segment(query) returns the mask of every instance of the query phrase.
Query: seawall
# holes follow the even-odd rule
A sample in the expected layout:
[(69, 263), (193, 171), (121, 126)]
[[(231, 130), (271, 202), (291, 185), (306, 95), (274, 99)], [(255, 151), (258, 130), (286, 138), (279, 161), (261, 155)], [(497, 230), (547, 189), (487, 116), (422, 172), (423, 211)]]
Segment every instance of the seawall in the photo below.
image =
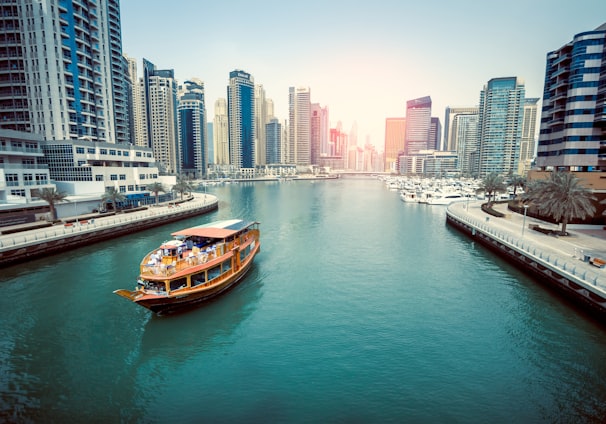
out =
[[(570, 246), (556, 246), (564, 242), (559, 239), (541, 234), (537, 236), (526, 231), (526, 237), (503, 226), (496, 226), (489, 221), (504, 219), (492, 217), (483, 220), (466, 210), (463, 204), (448, 206), (446, 213), (446, 223), (465, 234), (475, 241), (501, 256), (545, 285), (555, 290), (593, 315), (606, 324), (606, 274), (604, 270), (599, 269), (575, 256), (563, 254), (562, 250)], [(576, 241), (582, 246), (582, 239)]]
[(192, 201), (182, 203), (177, 206), (169, 206), (153, 207), (144, 211), (140, 211), (127, 214), (118, 214), (108, 217), (90, 219), (69, 225), (58, 225), (31, 230), (0, 237), (0, 267), (21, 263), (39, 257), (46, 256), (109, 239), (188, 218), (218, 209), (218, 200), (215, 196), (196, 194)]

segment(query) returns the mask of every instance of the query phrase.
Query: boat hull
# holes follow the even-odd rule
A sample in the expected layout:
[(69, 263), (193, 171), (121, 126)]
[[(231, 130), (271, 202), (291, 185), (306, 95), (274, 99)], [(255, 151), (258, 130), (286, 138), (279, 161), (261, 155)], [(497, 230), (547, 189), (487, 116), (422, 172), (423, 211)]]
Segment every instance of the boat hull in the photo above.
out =
[(238, 285), (248, 272), (253, 264), (254, 256), (258, 253), (258, 249), (247, 262), (243, 265), (241, 269), (218, 284), (210, 287), (208, 289), (186, 293), (182, 295), (162, 296), (157, 296), (149, 295), (139, 296), (137, 291), (131, 292), (125, 291), (131, 295), (124, 293), (115, 293), (131, 300), (139, 305), (144, 307), (159, 315), (167, 314), (175, 311), (192, 307), (211, 300), (228, 291)]

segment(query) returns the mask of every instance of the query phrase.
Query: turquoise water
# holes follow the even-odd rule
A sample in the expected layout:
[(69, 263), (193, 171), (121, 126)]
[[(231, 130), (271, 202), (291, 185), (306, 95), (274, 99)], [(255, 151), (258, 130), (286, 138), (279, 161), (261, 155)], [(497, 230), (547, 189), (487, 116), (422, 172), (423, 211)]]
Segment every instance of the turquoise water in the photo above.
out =
[[(0, 422), (326, 422), (349, 423), (404, 422), (600, 422), (606, 415), (606, 329), (498, 258), (446, 225), (443, 207), (403, 203), (377, 180), (343, 179), (338, 181), (232, 184), (211, 190), (221, 199), (217, 212), (1, 270), (3, 295), (0, 299)], [(201, 308), (161, 318), (111, 293), (118, 288), (134, 288), (140, 258), (179, 228), (234, 217), (261, 221), (262, 249), (250, 274), (239, 287)]]

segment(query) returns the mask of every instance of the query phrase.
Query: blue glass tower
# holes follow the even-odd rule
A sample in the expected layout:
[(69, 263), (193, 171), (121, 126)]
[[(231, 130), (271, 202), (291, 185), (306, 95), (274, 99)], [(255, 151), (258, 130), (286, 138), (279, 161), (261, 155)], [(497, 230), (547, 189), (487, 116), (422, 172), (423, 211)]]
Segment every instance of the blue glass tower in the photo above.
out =
[(179, 99), (178, 112), (179, 139), (180, 153), (180, 169), (181, 173), (195, 179), (204, 177), (208, 162), (208, 150), (206, 118), (206, 114), (204, 96), (204, 84), (200, 81), (186, 81), (184, 84), (186, 89)]
[(228, 124), (229, 130), (228, 134), (229, 142), (230, 164), (240, 168), (254, 168), (256, 161), (255, 154), (256, 150), (255, 141), (256, 136), (255, 132), (254, 105), (254, 81), (251, 75), (241, 70), (235, 70), (229, 73), (230, 78), (227, 90), (228, 110)]

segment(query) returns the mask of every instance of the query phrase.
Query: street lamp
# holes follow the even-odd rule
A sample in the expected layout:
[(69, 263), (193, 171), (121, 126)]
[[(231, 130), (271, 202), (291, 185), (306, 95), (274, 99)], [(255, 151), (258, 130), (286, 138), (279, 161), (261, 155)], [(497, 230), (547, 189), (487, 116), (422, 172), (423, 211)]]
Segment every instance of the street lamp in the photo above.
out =
[(524, 209), (523, 223), (522, 228), (522, 237), (524, 236), (525, 228), (525, 224), (527, 212), (529, 205), (525, 204), (523, 205)]

